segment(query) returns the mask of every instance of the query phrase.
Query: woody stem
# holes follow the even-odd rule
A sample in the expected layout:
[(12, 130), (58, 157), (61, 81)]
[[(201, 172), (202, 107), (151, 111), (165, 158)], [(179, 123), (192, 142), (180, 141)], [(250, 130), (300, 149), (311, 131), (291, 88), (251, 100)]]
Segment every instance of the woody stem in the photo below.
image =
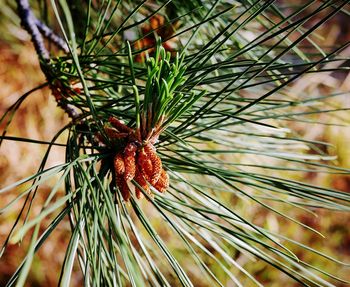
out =
[(50, 58), (49, 53), (45, 47), (42, 35), (39, 30), (38, 26), (36, 24), (36, 18), (33, 13), (28, 2), (28, 0), (17, 0), (18, 12), (19, 15), (21, 19), (21, 24), (27, 31), (31, 36), (31, 40), (40, 59), (44, 60), (45, 62), (49, 62)]

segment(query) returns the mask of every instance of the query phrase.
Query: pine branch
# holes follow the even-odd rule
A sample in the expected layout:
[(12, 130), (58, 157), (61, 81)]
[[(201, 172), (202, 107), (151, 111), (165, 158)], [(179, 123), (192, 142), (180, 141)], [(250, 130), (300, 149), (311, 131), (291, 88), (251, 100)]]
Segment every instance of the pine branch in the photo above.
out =
[(27, 31), (31, 36), (32, 41), (39, 58), (40, 59), (44, 60), (45, 62), (49, 62), (50, 58), (49, 53), (44, 44), (44, 41), (41, 33), (40, 32), (36, 22), (37, 22), (36, 18), (33, 13), (27, 0), (17, 0), (18, 9), (18, 13), (21, 20), (21, 24)]
[[(160, 7), (155, 0), (151, 7), (145, 0), (135, 4), (130, 1), (107, 1), (109, 5), (88, 4), (86, 13), (80, 5), (84, 26), (73, 22), (70, 4), (60, 0), (60, 8), (54, 7), (58, 22), (65, 16), (67, 27), (61, 24), (62, 33), (71, 36), (73, 62), (66, 43), (32, 14), (27, 0), (18, 2), (23, 27), (30, 33), (39, 57), (43, 71), (58, 104), (74, 120), (70, 123), (68, 140), (66, 144), (66, 164), (51, 170), (40, 169), (38, 174), (16, 183), (11, 187), (34, 183), (2, 209), (7, 212), (21, 198), (33, 192), (33, 199), (38, 185), (54, 176), (60, 175), (39, 216), (29, 220), (8, 236), (15, 242), (57, 209), (71, 218), (72, 238), (67, 250), (60, 278), (61, 285), (69, 285), (74, 258), (78, 260), (89, 284), (148, 286), (193, 286), (182, 257), (191, 258), (196, 264), (192, 270), (205, 271), (210, 286), (226, 286), (219, 272), (240, 287), (247, 279), (262, 287), (247, 264), (238, 264), (242, 256), (251, 257), (270, 265), (304, 286), (334, 286), (330, 280), (345, 281), (315, 267), (297, 257), (291, 243), (298, 244), (256, 224), (226, 199), (239, 202), (243, 199), (259, 205), (281, 219), (318, 233), (276, 205), (305, 210), (310, 207), (350, 212), (350, 198), (348, 194), (298, 181), (288, 174), (276, 175), (273, 171), (300, 172), (347, 173), (345, 169), (328, 165), (336, 157), (322, 148), (329, 145), (323, 142), (306, 140), (291, 131), (285, 121), (318, 123), (308, 116), (349, 109), (347, 107), (327, 109), (318, 107), (331, 95), (310, 98), (308, 94), (288, 94), (286, 86), (318, 65), (337, 60), (336, 55), (349, 44), (323, 51), (312, 38), (317, 28), (343, 9), (344, 1), (321, 1), (323, 5), (311, 7), (313, 0), (284, 17), (275, 1), (237, 1), (237, 7), (226, 1), (216, 1), (211, 5), (206, 2), (171, 0)], [(33, 238), (28, 255), (9, 282), (24, 282), (34, 253), (45, 239)], [(44, 45), (45, 37), (69, 55), (52, 60)], [(176, 255), (161, 235), (169, 232), (181, 250), (181, 257)], [(338, 264), (343, 263), (301, 244), (299, 248), (309, 251)], [(66, 195), (56, 200), (55, 193), (64, 181)], [(52, 232), (61, 215), (54, 219), (44, 234)], [(158, 234), (155, 218), (162, 218), (162, 232)], [(19, 141), (46, 144), (40, 140), (15, 139)], [(144, 197), (150, 201), (139, 205), (137, 199)], [(206, 264), (209, 256), (215, 264)], [(319, 16), (320, 22), (309, 23)], [(7, 141), (16, 138), (3, 136)], [(327, 9), (337, 2), (333, 10)], [(126, 34), (132, 38), (128, 44)]]
[(50, 57), (49, 53), (45, 46), (43, 36), (48, 39), (55, 44), (62, 50), (66, 53), (68, 53), (69, 49), (67, 45), (63, 39), (57, 35), (47, 26), (35, 17), (27, 0), (17, 0), (18, 9), (18, 13), (21, 19), (21, 24), (27, 31), (31, 35), (31, 39), (34, 46), (39, 59), (44, 61), (49, 67), (45, 67), (41, 62), (41, 68), (46, 77), (50, 83), (50, 87), (56, 100), (58, 106), (64, 110), (70, 118), (74, 120), (78, 118), (79, 115), (72, 105), (66, 103), (62, 101), (63, 96), (61, 95), (65, 94), (62, 87), (57, 88), (50, 76)]
[(35, 19), (35, 23), (38, 28), (44, 37), (51, 41), (53, 43), (59, 48), (67, 54), (69, 53), (69, 49), (67, 43), (59, 36), (53, 32), (51, 28), (50, 28), (46, 25), (36, 18)]

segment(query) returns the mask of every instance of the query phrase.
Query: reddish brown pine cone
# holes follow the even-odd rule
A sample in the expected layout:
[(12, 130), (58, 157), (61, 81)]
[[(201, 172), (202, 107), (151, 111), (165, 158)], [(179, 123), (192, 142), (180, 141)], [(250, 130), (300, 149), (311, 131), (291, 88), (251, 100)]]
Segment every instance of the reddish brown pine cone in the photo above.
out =
[(131, 156), (135, 157), (137, 149), (137, 147), (134, 143), (130, 142), (126, 145), (126, 146), (124, 150), (124, 155), (127, 156)]
[(155, 149), (151, 144), (147, 144), (145, 147), (145, 151), (147, 156), (150, 160), (152, 163), (152, 172), (150, 182), (153, 185), (158, 182), (159, 179), (161, 175), (162, 168), (162, 164), (161, 160), (157, 154), (156, 153)]
[(163, 169), (162, 168), (160, 177), (158, 181), (154, 186), (159, 192), (163, 193), (168, 189), (169, 185), (169, 177), (165, 170)]
[(116, 175), (120, 177), (121, 176), (123, 175), (125, 171), (125, 167), (123, 155), (121, 153), (117, 153), (115, 157), (114, 158), (114, 168)]
[[(135, 180), (144, 190), (145, 191), (149, 194), (150, 194), (150, 188), (141, 172), (140, 171), (138, 168), (136, 171)], [(143, 197), (143, 194), (141, 190), (136, 185), (135, 187), (135, 193), (137, 198), (139, 199)]]
[(128, 135), (129, 134), (124, 132), (124, 133), (116, 131), (116, 130), (111, 128), (105, 127), (104, 130), (109, 138), (111, 139), (115, 139), (126, 138)]
[(124, 159), (125, 169), (124, 178), (127, 182), (128, 181), (132, 180), (135, 176), (136, 168), (136, 164), (135, 160), (136, 152), (137, 148), (135, 144), (131, 143), (128, 143), (124, 150)]
[(128, 186), (126, 181), (125, 181), (123, 177), (118, 177), (117, 175), (116, 180), (117, 186), (120, 191), (122, 196), (125, 201), (129, 201), (129, 200), (131, 196), (130, 194), (130, 190)]
[(124, 133), (128, 133), (128, 134), (133, 132), (133, 129), (132, 129), (126, 125), (121, 122), (121, 121), (114, 117), (109, 117), (109, 121), (112, 125), (114, 127), (119, 131)]
[(153, 169), (152, 163), (150, 159), (148, 157), (144, 149), (141, 149), (138, 153), (137, 162), (138, 168), (147, 181), (151, 182), (151, 180)]
[[(113, 163), (116, 181), (116, 184), (124, 200), (128, 202), (131, 196), (131, 191), (128, 184), (132, 179), (135, 179), (134, 185), (135, 187), (135, 194), (137, 198), (142, 198), (143, 194), (142, 191), (146, 191), (150, 195), (152, 195), (150, 188), (152, 186), (162, 193), (169, 187), (169, 176), (162, 167), (162, 162), (159, 156), (157, 155), (156, 150), (152, 143), (156, 141), (157, 136), (149, 135), (148, 142), (144, 147), (138, 148), (138, 143), (141, 143), (142, 139), (141, 135), (137, 136), (137, 132), (124, 124), (116, 118), (110, 116), (109, 121), (114, 128), (105, 127), (105, 132), (110, 139), (125, 138), (128, 142), (123, 151), (115, 154)], [(97, 138), (104, 142), (101, 134), (97, 133)]]

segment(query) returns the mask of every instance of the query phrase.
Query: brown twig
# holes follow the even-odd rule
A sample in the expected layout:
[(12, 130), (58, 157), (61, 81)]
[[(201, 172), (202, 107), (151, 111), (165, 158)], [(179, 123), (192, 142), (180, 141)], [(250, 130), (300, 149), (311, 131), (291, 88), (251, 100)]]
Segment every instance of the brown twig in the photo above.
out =
[(40, 59), (45, 60), (43, 61), (49, 62), (50, 58), (49, 53), (45, 47), (42, 35), (39, 30), (39, 29), (36, 24), (36, 18), (33, 13), (28, 2), (28, 0), (17, 0), (18, 9), (18, 13), (21, 20), (21, 24), (27, 31), (31, 36), (31, 39), (34, 45), (36, 51)]
[(35, 16), (32, 11), (30, 6), (28, 0), (17, 0), (18, 12), (19, 16), (21, 20), (21, 24), (24, 28), (31, 36), (31, 40), (35, 48), (36, 52), (38, 56), (41, 61), (41, 68), (47, 79), (50, 83), (50, 87), (59, 107), (63, 109), (72, 119), (76, 119), (80, 116), (73, 107), (67, 103), (63, 102), (62, 99), (67, 94), (61, 84), (57, 88), (57, 84), (58, 83), (54, 84), (50, 75), (50, 55), (48, 51), (45, 46), (43, 36), (49, 40), (56, 45), (66, 53), (70, 52), (69, 51), (68, 47), (64, 40), (53, 32), (52, 30), (39, 20)]

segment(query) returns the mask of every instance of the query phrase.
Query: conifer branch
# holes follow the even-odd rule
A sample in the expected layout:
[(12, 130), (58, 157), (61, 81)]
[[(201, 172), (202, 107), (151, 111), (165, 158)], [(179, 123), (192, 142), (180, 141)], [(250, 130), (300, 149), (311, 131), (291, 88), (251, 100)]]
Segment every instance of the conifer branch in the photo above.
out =
[(69, 49), (67, 43), (59, 36), (53, 32), (51, 28), (50, 28), (39, 20), (40, 19), (35, 18), (35, 23), (38, 28), (44, 37), (49, 40), (53, 43), (59, 48), (66, 53), (69, 53)]
[(46, 61), (44, 62), (48, 62), (50, 58), (49, 53), (44, 44), (43, 38), (38, 27), (36, 23), (36, 18), (33, 13), (28, 2), (28, 0), (17, 0), (18, 9), (18, 13), (21, 20), (21, 24), (27, 31), (31, 36), (31, 39), (34, 45), (36, 51), (40, 59), (42, 59)]
[[(69, 51), (68, 46), (62, 38), (57, 35), (47, 26), (35, 17), (27, 0), (17, 0), (18, 9), (18, 13), (21, 20), (21, 24), (24, 28), (31, 36), (31, 40), (34, 46), (39, 59), (47, 63), (50, 61), (50, 56), (48, 51), (45, 46), (43, 36), (48, 39), (55, 44), (62, 50), (66, 53), (70, 52)], [(63, 96), (64, 92), (61, 88), (60, 92), (55, 85), (51, 83), (49, 69), (45, 68), (41, 66), (43, 72), (51, 84), (50, 83), (50, 87), (54, 95), (58, 106), (64, 110), (70, 118), (77, 119), (79, 115), (74, 108), (70, 105), (66, 103), (61, 100)]]

